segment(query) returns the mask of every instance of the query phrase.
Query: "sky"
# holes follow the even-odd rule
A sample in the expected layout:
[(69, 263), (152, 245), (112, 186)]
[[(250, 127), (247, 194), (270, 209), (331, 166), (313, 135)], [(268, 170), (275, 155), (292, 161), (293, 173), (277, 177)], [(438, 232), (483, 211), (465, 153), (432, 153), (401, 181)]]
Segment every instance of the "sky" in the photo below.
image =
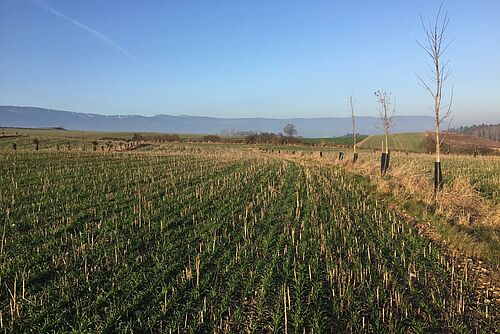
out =
[[(416, 42), (425, 39), (419, 16), (427, 23), (434, 19), (441, 2), (428, 0), (356, 1), (247, 1), (85, 0), (0, 0), (0, 105), (38, 106), (46, 108), (103, 114), (178, 115), (198, 115), (220, 117), (349, 117), (347, 94), (353, 93), (356, 103), (356, 113), (361, 116), (377, 116), (377, 102), (374, 92), (382, 88), (389, 92), (399, 115), (433, 115), (432, 98), (419, 84), (415, 74), (429, 74), (429, 58)], [(448, 98), (454, 88), (453, 107), (454, 125), (500, 122), (500, 0), (449, 0), (443, 2), (443, 10), (449, 13), (450, 20), (446, 36), (451, 43), (444, 56), (452, 72), (445, 86)]]

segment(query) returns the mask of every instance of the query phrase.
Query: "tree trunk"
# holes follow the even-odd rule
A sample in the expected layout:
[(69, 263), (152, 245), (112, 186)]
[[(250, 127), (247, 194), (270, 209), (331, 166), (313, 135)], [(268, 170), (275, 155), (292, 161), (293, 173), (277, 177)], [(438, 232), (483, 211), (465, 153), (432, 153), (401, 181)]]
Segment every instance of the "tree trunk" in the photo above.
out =
[(439, 106), (438, 97), (436, 97), (436, 106), (435, 104), (436, 112), (436, 156), (436, 162), (440, 162), (440, 135), (439, 116)]
[(443, 182), (441, 170), (440, 153), (440, 147), (441, 143), (440, 138), (440, 119), (439, 114), (440, 108), (441, 86), (441, 81), (439, 65), (439, 59), (436, 58), (435, 62), (436, 68), (436, 87), (435, 104), (436, 126), (436, 151), (434, 171), (434, 189), (435, 193), (441, 189)]
[(387, 154), (389, 153), (388, 144), (388, 133), (386, 129), (385, 138), (385, 153)]
[(442, 187), (443, 183), (442, 173), (441, 172), (440, 151), (440, 137), (439, 124), (437, 121), (436, 126), (436, 156), (434, 170), (434, 188), (435, 192), (439, 191)]
[(357, 147), (356, 135), (355, 118), (354, 111), (353, 98), (351, 94), (349, 97), (349, 102), (351, 111), (352, 121), (353, 141), (353, 163), (355, 163), (356, 162), (358, 158)]
[(388, 147), (388, 131), (386, 127), (385, 132), (385, 151), (384, 148), (384, 140), (382, 140), (382, 147), (381, 166), (381, 175), (385, 175), (389, 167), (390, 155)]

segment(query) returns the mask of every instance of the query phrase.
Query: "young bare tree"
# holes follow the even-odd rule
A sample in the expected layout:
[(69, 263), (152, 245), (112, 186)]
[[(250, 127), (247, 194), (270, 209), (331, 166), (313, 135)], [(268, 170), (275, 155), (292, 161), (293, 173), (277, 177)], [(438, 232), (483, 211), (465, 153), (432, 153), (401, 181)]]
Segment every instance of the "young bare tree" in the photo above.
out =
[(445, 36), (449, 21), (448, 13), (441, 17), (442, 3), (437, 13), (434, 23), (425, 24), (422, 17), (420, 17), (421, 23), (427, 39), (423, 44), (417, 41), (419, 45), (427, 54), (431, 59), (431, 74), (427, 76), (427, 80), (424, 80), (421, 76), (417, 75), (421, 86), (433, 97), (433, 108), (435, 116), (435, 155), (434, 182), (434, 188), (436, 192), (441, 188), (443, 183), (441, 170), (440, 151), (441, 145), (444, 139), (441, 139), (441, 126), (444, 120), (450, 116), (453, 97), (453, 86), (451, 91), (451, 95), (448, 103), (444, 103), (444, 84), (451, 73), (448, 66), (448, 61), (443, 61), (443, 56), (452, 41), (446, 41)]
[(353, 95), (351, 94), (350, 93), (348, 97), (349, 101), (349, 105), (351, 113), (352, 119), (353, 142), (353, 161), (354, 163), (357, 161), (358, 157), (357, 149), (356, 134), (355, 120), (354, 111), (354, 104)]
[(382, 144), (381, 174), (384, 175), (389, 167), (390, 153), (388, 143), (388, 138), (390, 130), (393, 125), (394, 116), (395, 112), (395, 104), (392, 104), (391, 99), (391, 94), (387, 92), (382, 88), (374, 93), (377, 98), (379, 105), (379, 114), (382, 124), (382, 129), (384, 130), (385, 138), (385, 150)]

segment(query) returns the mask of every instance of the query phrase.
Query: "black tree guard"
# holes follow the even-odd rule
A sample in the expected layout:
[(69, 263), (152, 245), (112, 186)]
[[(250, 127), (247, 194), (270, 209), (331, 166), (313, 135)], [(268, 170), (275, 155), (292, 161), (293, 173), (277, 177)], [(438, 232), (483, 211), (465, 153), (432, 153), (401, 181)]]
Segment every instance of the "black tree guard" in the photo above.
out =
[(381, 156), (381, 159), (380, 170), (382, 176), (384, 173), (384, 169), (386, 158), (386, 154), (384, 151)]
[(339, 152), (338, 158), (339, 160), (343, 160), (344, 157), (344, 153), (343, 152)]
[(439, 191), (442, 187), (443, 185), (443, 181), (441, 169), (441, 163), (439, 162), (435, 162), (434, 171), (434, 189), (435, 191)]
[(358, 153), (354, 153), (353, 159), (353, 163), (355, 163), (358, 159)]
[(384, 153), (383, 151), (381, 158), (381, 175), (385, 175), (389, 167), (390, 157), (390, 153)]

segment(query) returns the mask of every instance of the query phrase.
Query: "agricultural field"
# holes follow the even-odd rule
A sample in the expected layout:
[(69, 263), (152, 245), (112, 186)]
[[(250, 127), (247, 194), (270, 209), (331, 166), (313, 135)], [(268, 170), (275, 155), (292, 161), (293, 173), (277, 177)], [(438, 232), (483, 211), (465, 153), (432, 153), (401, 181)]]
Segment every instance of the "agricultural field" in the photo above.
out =
[[(306, 143), (316, 144), (321, 145), (333, 144), (334, 145), (350, 145), (352, 146), (354, 142), (352, 135), (347, 135), (343, 136), (330, 138), (305, 138), (302, 140)], [(359, 142), (363, 140), (369, 136), (367, 135), (359, 135), (359, 133), (356, 137), (357, 142)]]
[[(436, 198), (433, 188), (433, 169), (434, 155), (397, 152), (391, 153), (391, 164), (387, 175), (380, 176), (380, 152), (362, 150), (359, 154), (359, 159), (356, 164), (352, 163), (353, 153), (344, 150), (345, 158), (339, 162), (337, 152), (323, 152), (322, 156), (304, 151), (291, 155), (318, 164), (328, 164), (341, 167), (350, 172), (365, 176), (370, 179), (380, 192), (389, 197), (391, 205), (417, 219), (420, 226), (427, 230), (434, 240), (446, 244), (446, 248), (460, 252), (462, 257), (473, 257), (491, 265), (497, 273), (500, 267), (500, 158), (496, 156), (482, 156), (446, 154), (441, 157), (444, 181), (444, 186)], [(500, 296), (500, 287), (497, 292)]]
[[(0, 151), (12, 151), (14, 142), (18, 150), (31, 150), (35, 148), (34, 140), (39, 140), (39, 150), (92, 150), (95, 143), (98, 150), (109, 150), (112, 145), (113, 149), (118, 148), (128, 142), (133, 141), (134, 136), (142, 136), (148, 138), (168, 135), (168, 134), (149, 132), (115, 132), (87, 131), (67, 130), (59, 128), (0, 128)], [(174, 134), (181, 140), (188, 141), (200, 141), (205, 135), (199, 134)], [(221, 135), (220, 138), (233, 142), (243, 142), (244, 137), (238, 136)]]
[[(496, 141), (486, 139), (475, 136), (451, 132), (446, 132), (442, 134), (442, 152), (446, 152), (450, 151), (453, 153), (471, 154), (475, 151), (479, 154), (483, 154), (488, 153), (488, 155), (494, 154), (498, 155), (500, 148), (500, 143)], [(390, 150), (424, 153), (428, 153), (430, 148), (434, 148), (435, 145), (433, 141), (434, 135), (430, 132), (418, 132), (416, 133), (401, 133), (389, 134), (388, 140)], [(381, 149), (382, 142), (385, 138), (384, 135), (373, 135), (367, 137), (359, 143), (359, 147), (367, 149)]]
[[(404, 151), (419, 152), (424, 152), (425, 150), (424, 142), (425, 138), (425, 133), (399, 133), (397, 134), (390, 134), (388, 139), (389, 143), (389, 147), (394, 150)], [(371, 135), (359, 144), (361, 148), (370, 149), (381, 149), (381, 143), (384, 139), (384, 135)]]
[(0, 326), (4, 332), (228, 332), (279, 332), (283, 333), (360, 332), (398, 333), (419, 332), (493, 332), (499, 328), (498, 305), (489, 291), (477, 290), (473, 273), (431, 241), (377, 195), (373, 182), (339, 164), (317, 162), (319, 151), (286, 152), (264, 151), (257, 146), (168, 143), (146, 150), (114, 152), (66, 151), (4, 151), (0, 156), (0, 216), (2, 236), (0, 246)]

